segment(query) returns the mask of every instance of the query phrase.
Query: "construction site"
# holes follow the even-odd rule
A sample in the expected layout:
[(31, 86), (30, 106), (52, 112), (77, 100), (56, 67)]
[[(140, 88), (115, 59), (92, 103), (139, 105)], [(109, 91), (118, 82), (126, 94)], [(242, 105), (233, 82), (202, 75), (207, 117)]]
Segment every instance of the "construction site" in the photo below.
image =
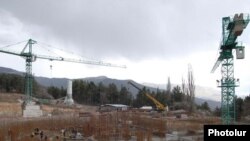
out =
[[(20, 57), (25, 60), (25, 72), (21, 75), (23, 79), (20, 84), (20, 89), (23, 93), (19, 92), (16, 87), (6, 85), (16, 85), (11, 81), (3, 86), (4, 82), (1, 81), (0, 88), (0, 141), (204, 141), (204, 125), (230, 125), (249, 124), (250, 120), (239, 120), (239, 114), (243, 109), (238, 110), (237, 96), (235, 88), (239, 86), (239, 79), (234, 77), (234, 70), (241, 71), (234, 68), (234, 53), (237, 59), (245, 59), (245, 46), (236, 40), (243, 32), (250, 20), (249, 14), (238, 13), (232, 16), (222, 17), (222, 39), (219, 46), (217, 59), (212, 69), (211, 73), (215, 72), (220, 65), (221, 67), (221, 77), (217, 81), (217, 87), (220, 88), (220, 106), (210, 110), (206, 101), (200, 105), (195, 103), (195, 88), (192, 68), (189, 64), (188, 73), (188, 81), (187, 85), (182, 77), (182, 87), (176, 86), (171, 89), (170, 80), (165, 91), (158, 88), (152, 90), (129, 79), (125, 80), (126, 84), (110, 84), (106, 87), (100, 83), (96, 83), (75, 79), (67, 79), (65, 91), (62, 85), (61, 88), (51, 87), (52, 94), (49, 95), (47, 86), (41, 86), (39, 93), (46, 93), (50, 98), (42, 98), (34, 94), (40, 85), (36, 82), (32, 67), (35, 62), (39, 60), (74, 63), (125, 69), (130, 66), (111, 63), (94, 59), (67, 57), (60, 55), (57, 56), (58, 52), (53, 55), (49, 54), (38, 54), (34, 49), (42, 49), (37, 46), (45, 46), (46, 51), (52, 52), (52, 46), (45, 44), (34, 39), (30, 39), (12, 44), (8, 44), (0, 48), (0, 54)], [(21, 47), (21, 51), (11, 50), (12, 46), (19, 46), (24, 43), (25, 45)], [(5, 72), (1, 78), (8, 79), (12, 73)], [(131, 89), (136, 89), (136, 95), (131, 94)], [(56, 91), (60, 89), (60, 94), (55, 95)], [(213, 110), (220, 114), (215, 116)], [(14, 76), (14, 80), (19, 79), (19, 77)], [(130, 89), (126, 87), (127, 85), (132, 87)], [(250, 117), (246, 113), (244, 117)], [(124, 94), (123, 97), (118, 95)], [(52, 71), (52, 64), (50, 68)], [(10, 62), (9, 66), (12, 67)]]
[[(43, 116), (35, 114), (39, 110), (34, 107), (28, 112), (33, 112), (33, 115), (38, 117), (29, 117), (23, 118), (21, 104), (14, 105), (12, 100), (12, 103), (6, 104), (1, 103), (1, 111), (6, 113), (10, 117), (1, 118), (0, 139), (4, 141), (38, 141), (42, 140), (53, 141), (71, 141), (75, 140), (90, 141), (118, 141), (116, 140), (125, 141), (155, 141), (192, 140), (199, 141), (203, 140), (203, 124), (219, 124), (221, 119), (214, 117), (200, 117), (197, 115), (190, 116), (187, 118), (176, 118), (175, 113), (169, 112), (164, 113), (142, 111), (137, 109), (117, 110), (111, 110), (108, 112), (99, 112), (97, 107), (78, 105), (73, 107), (49, 105), (40, 105), (40, 109), (43, 113)], [(13, 114), (17, 114), (14, 117)], [(11, 116), (11, 111), (13, 112)]]

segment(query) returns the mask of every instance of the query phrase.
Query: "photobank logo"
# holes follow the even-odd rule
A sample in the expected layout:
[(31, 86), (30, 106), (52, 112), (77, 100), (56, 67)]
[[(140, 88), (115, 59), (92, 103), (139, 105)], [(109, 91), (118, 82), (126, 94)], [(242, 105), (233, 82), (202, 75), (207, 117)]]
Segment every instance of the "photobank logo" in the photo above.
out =
[(249, 141), (250, 137), (250, 125), (204, 125), (204, 141), (209, 141), (221, 139), (230, 139), (228, 138), (235, 140), (237, 139), (241, 141)]

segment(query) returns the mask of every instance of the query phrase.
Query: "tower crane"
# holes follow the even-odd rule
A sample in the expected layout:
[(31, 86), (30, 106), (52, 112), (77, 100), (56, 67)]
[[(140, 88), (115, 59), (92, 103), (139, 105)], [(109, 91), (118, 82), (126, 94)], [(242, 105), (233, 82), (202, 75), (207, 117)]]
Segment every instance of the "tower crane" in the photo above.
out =
[[(24, 47), (21, 52), (10, 51), (2, 49), (0, 49), (0, 52), (13, 55), (19, 56), (24, 58), (25, 60), (26, 71), (25, 76), (25, 97), (26, 95), (25, 102), (28, 103), (29, 103), (31, 99), (32, 93), (32, 62), (35, 62), (37, 58), (38, 59), (43, 59), (53, 61), (62, 61), (78, 63), (94, 65), (98, 65), (103, 66), (113, 67), (126, 68), (126, 66), (124, 65), (117, 65), (101, 61), (97, 61), (82, 59), (76, 59), (60, 57), (50, 56), (35, 54), (32, 51), (32, 46), (38, 42), (32, 39), (29, 39)], [(10, 44), (9, 46), (11, 46)]]
[[(146, 93), (145, 94), (147, 97), (148, 98), (154, 103), (157, 109), (157, 110), (162, 111), (168, 111), (168, 107), (166, 105), (166, 107), (152, 96), (150, 94)], [(142, 89), (141, 89), (133, 83), (131, 81), (127, 81), (129, 82), (127, 83), (131, 85), (140, 91), (142, 91)]]
[(239, 86), (238, 83), (239, 79), (235, 80), (234, 75), (234, 61), (233, 50), (236, 50), (236, 58), (239, 59), (244, 59), (244, 46), (243, 46), (237, 42), (237, 37), (241, 35), (244, 29), (245, 29), (249, 22), (249, 15), (247, 14), (243, 15), (242, 13), (240, 14), (235, 14), (234, 17), (223, 17), (222, 20), (222, 39), (219, 50), (219, 56), (214, 66), (213, 67), (211, 72), (213, 73), (219, 66), (221, 63), (221, 73), (222, 77), (220, 81), (218, 79), (217, 81), (218, 85), (221, 89), (221, 113), (222, 123), (225, 124), (231, 124), (235, 122), (235, 118), (236, 114), (235, 109), (235, 87)]

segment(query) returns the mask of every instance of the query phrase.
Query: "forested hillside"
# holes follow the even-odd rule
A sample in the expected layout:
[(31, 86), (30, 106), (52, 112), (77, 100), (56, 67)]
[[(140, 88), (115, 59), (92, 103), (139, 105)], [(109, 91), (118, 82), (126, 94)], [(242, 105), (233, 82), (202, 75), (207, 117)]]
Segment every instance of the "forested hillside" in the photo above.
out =
[[(25, 80), (24, 76), (23, 76), (16, 74), (0, 73), (0, 93), (17, 93), (24, 94), (25, 92)], [(51, 98), (51, 96), (47, 94), (47, 88), (44, 87), (37, 83), (35, 79), (34, 78), (32, 82), (33, 84), (32, 89), (33, 87), (32, 93), (33, 91), (33, 97), (42, 98)]]
[[(113, 80), (108, 84), (101, 81), (99, 82), (87, 81), (83, 79), (77, 79), (73, 81), (73, 97), (76, 102), (80, 104), (96, 105), (113, 103), (114, 104), (124, 104), (135, 107), (140, 107), (145, 105), (155, 107), (154, 103), (150, 99), (146, 97), (145, 92), (151, 95), (163, 104), (168, 106), (174, 109), (189, 109), (188, 99), (188, 95), (184, 92), (180, 86), (175, 86), (170, 90), (167, 91), (158, 89), (152, 89), (136, 83), (143, 91), (136, 91), (127, 85), (124, 84), (129, 80)], [(0, 93), (19, 93), (24, 94), (25, 88), (25, 83), (24, 74), (0, 73)], [(37, 83), (36, 79), (33, 79), (33, 96), (39, 98), (52, 98), (56, 99), (61, 98), (66, 96), (66, 88), (62, 87), (57, 87), (53, 86), (45, 87)], [(243, 116), (250, 115), (250, 95), (244, 98), (236, 97), (236, 109), (237, 117), (239, 120)], [(210, 107), (208, 102), (204, 102), (198, 105), (196, 103), (196, 108), (202, 110), (213, 111)], [(214, 111), (214, 114), (220, 116), (220, 107), (217, 107)], [(125, 81), (120, 86), (115, 83), (111, 83), (117, 81)], [(133, 92), (132, 94), (131, 89)]]

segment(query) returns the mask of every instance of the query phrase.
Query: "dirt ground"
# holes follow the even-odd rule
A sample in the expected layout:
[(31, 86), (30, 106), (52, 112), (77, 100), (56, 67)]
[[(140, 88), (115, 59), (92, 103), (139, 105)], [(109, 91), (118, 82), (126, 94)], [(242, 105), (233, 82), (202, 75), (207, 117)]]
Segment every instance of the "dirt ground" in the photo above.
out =
[[(6, 93), (0, 93), (0, 118), (13, 117), (22, 117), (22, 102), (24, 98), (24, 95), (15, 93), (8, 94)], [(96, 110), (97, 110), (97, 106), (95, 106), (81, 105), (77, 104), (73, 106), (66, 106), (62, 104), (57, 104), (59, 105), (53, 104), (40, 104), (40, 106), (43, 112), (43, 115), (46, 116), (58, 115), (67, 114), (69, 115), (88, 112), (89, 113), (95, 114)]]
[[(67, 136), (71, 136), (74, 130), (84, 138), (81, 140), (96, 141), (110, 141), (114, 140), (127, 141), (143, 141), (164, 140), (168, 137), (178, 134), (184, 138), (191, 138), (195, 141), (199, 141), (202, 140), (202, 136), (203, 124), (215, 124), (219, 122), (218, 119), (211, 117), (195, 118), (177, 119), (166, 117), (156, 116), (152, 116), (152, 113), (136, 111), (137, 110), (119, 111), (114, 111), (102, 113), (97, 112), (98, 107), (94, 106), (81, 105), (67, 106), (59, 104), (57, 105), (49, 105), (41, 104), (40, 106), (43, 111), (43, 117), (35, 118), (23, 118), (22, 113), (21, 102), (23, 97), (19, 94), (0, 94), (0, 141), (42, 141), (66, 141), (62, 135), (62, 131), (67, 131)], [(39, 128), (43, 133), (43, 137), (41, 140), (40, 132), (38, 136), (34, 134), (34, 129)], [(192, 138), (197, 136), (197, 139)]]
[(16, 93), (11, 94), (1, 93), (0, 94), (0, 117), (18, 117), (22, 115), (21, 100), (23, 97), (24, 96)]

